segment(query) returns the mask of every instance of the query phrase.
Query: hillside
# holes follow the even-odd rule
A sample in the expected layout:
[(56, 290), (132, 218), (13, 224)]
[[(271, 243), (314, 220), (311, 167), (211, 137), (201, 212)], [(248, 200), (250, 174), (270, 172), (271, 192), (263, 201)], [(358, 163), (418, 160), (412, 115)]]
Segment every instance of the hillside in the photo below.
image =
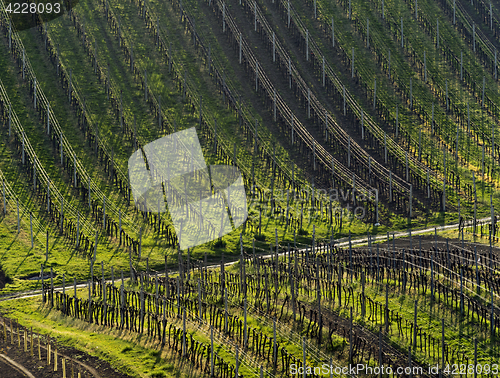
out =
[[(436, 376), (426, 368), (433, 363), (491, 363), (498, 358), (499, 233), (496, 211), (500, 206), (500, 99), (497, 50), (500, 46), (500, 6), (483, 0), (379, 0), (372, 2), (357, 0), (227, 0), (113, 0), (48, 2), (30, 0), (24, 15), (12, 1), (0, 0), (0, 172), (2, 198), (0, 202), (0, 293), (4, 315), (45, 334), (55, 323), (53, 335), (131, 376), (236, 376), (288, 376), (292, 367), (353, 364), (426, 367), (412, 376)], [(107, 335), (95, 345), (105, 349), (115, 336), (121, 353), (96, 353), (89, 338), (92, 333)], [(11, 299), (33, 289), (34, 298)], [(146, 351), (143, 366), (135, 357)]]

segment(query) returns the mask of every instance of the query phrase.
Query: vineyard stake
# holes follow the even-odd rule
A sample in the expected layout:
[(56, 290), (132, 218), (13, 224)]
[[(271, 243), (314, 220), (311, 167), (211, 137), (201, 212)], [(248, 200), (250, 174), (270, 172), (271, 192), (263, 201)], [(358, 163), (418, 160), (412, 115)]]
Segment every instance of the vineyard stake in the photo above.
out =
[(25, 162), (25, 135), (23, 131), (22, 136), (22, 163), (24, 166)]
[(374, 81), (374, 86), (373, 103), (373, 110), (375, 110), (376, 106), (376, 97), (377, 83), (375, 78)]
[(12, 107), (10, 103), (9, 102), (8, 113), (8, 122), (9, 138), (11, 135), (11, 131), (12, 115)]
[(426, 61), (426, 52), (424, 49), (424, 82), (427, 82), (427, 76)]
[(243, 348), (247, 349), (247, 337), (248, 339), (247, 331), (248, 333), (247, 326), (247, 301), (246, 296), (245, 294), (244, 303), (244, 321), (243, 344)]
[(9, 30), (8, 34), (9, 44), (9, 50), (13, 49), (12, 48), (12, 25), (10, 19), (9, 20)]
[(257, 5), (256, 0), (254, 0), (254, 30), (256, 33), (257, 29)]
[(255, 90), (257, 93), (258, 89), (258, 62), (256, 59), (255, 74)]
[(361, 110), (361, 137), (363, 141), (364, 139), (364, 112), (362, 108)]
[[(385, 332), (387, 333), (389, 329), (389, 317), (388, 298), (388, 292), (389, 286), (386, 282), (385, 300)], [(352, 318), (352, 315), (351, 316)]]
[(182, 356), (185, 357), (187, 352), (186, 343), (186, 310), (184, 306), (183, 309), (183, 316), (182, 320), (183, 324), (182, 346)]
[(410, 184), (409, 199), (409, 217), (411, 220), (412, 216), (412, 184)]
[(31, 244), (31, 248), (35, 247), (34, 246), (33, 235), (33, 229), (32, 218), (32, 214), (30, 211), (30, 228)]
[(385, 13), (384, 0), (382, 0), (382, 16), (384, 20), (385, 18)]
[(387, 163), (387, 133), (384, 132), (384, 159), (386, 165)]
[(276, 318), (273, 318), (273, 366), (275, 370), (277, 367), (277, 360), (278, 354), (276, 336)]
[(497, 49), (495, 49), (494, 58), (494, 75), (496, 81), (497, 79)]
[(461, 51), (460, 60), (460, 79), (462, 82), (463, 78), (463, 51)]
[(413, 109), (413, 102), (412, 87), (412, 79), (410, 76), (410, 109)]
[(393, 201), (392, 186), (392, 173), (393, 172), (389, 171), (389, 201), (391, 202)]
[(389, 48), (388, 53), (388, 74), (390, 80), (391, 78), (391, 52)]
[(469, 101), (467, 103), (467, 119), (468, 117), (467, 124), (467, 131), (469, 134), (470, 126), (470, 116)]
[(482, 93), (482, 106), (484, 109), (485, 105), (484, 99), (485, 95), (485, 76), (483, 76), (483, 80)]
[(309, 61), (309, 33), (307, 28), (306, 31), (306, 61)]
[(399, 111), (399, 107), (397, 104), (396, 109), (396, 132), (395, 130), (396, 139), (398, 136), (399, 123), (398, 121)]
[[(68, 93), (68, 99), (71, 105), (72, 89), (72, 70), (70, 67), (69, 72), (69, 76)], [(108, 98), (109, 100), (109, 95)], [(35, 106), (36, 108), (36, 103)]]
[(404, 38), (403, 23), (403, 19), (401, 16), (401, 48), (405, 47), (404, 46)]
[(437, 19), (437, 29), (436, 33), (437, 39), (436, 37), (437, 43), (437, 47), (439, 50), (439, 41), (440, 43), (439, 38), (440, 40), (439, 35), (439, 19)]
[(325, 59), (323, 55), (322, 60), (322, 86), (325, 87)]
[(474, 53), (476, 52), (475, 39), (475, 24), (473, 21), (473, 49)]
[(243, 63), (242, 62), (242, 34), (240, 31), (239, 38), (239, 64)]
[[(213, 333), (213, 327), (211, 324), (210, 329), (210, 339), (211, 343), (210, 354), (210, 376), (213, 377), (214, 377), (214, 352)], [(261, 371), (262, 373), (262, 369), (261, 367)]]
[(148, 99), (148, 92), (147, 75), (147, 69), (145, 69), (144, 72), (144, 86), (145, 100), (147, 103)]
[(19, 208), (19, 202), (17, 198), (16, 198), (17, 214), (17, 232), (19, 235), (20, 231), (20, 225)]
[(405, 155), (406, 171), (406, 181), (409, 181), (409, 164), (408, 155), (408, 151), (405, 151)]
[(334, 25), (334, 21), (333, 16), (331, 20), (332, 30), (332, 47), (335, 47), (335, 40)]
[(290, 28), (290, 0), (288, 0), (287, 10), (288, 22), (288, 28)]
[[(50, 105), (51, 104), (47, 103), (47, 135), (50, 135)], [(9, 137), (10, 135), (10, 119), (9, 121)], [(10, 103), (9, 105), (9, 111), (10, 109)]]
[(416, 350), (417, 346), (416, 347), (417, 343), (417, 300), (415, 300), (414, 303), (414, 318), (413, 337), (413, 349)]
[(354, 78), (354, 47), (352, 47), (352, 58), (351, 73), (351, 78)]
[(449, 104), (448, 87), (448, 79), (446, 79), (445, 82), (446, 98), (446, 110), (449, 111)]
[(307, 116), (309, 120), (311, 116), (310, 107), (311, 102), (310, 97), (310, 89), (308, 86), (307, 97), (308, 104), (307, 107)]
[(485, 164), (484, 160), (485, 156), (485, 145), (483, 141), (482, 150), (482, 175), (484, 180), (485, 174)]
[(50, 291), (51, 307), (53, 307), (53, 294), (54, 290), (53, 279), (53, 269), (51, 266), (50, 271)]
[(353, 282), (353, 278), (352, 263), (353, 265), (352, 256), (352, 245), (351, 232), (349, 229), (348, 243), (349, 241), (349, 265), (350, 277), (351, 283)]
[(2, 186), (3, 192), (2, 190), (3, 204), (3, 213), (5, 217), (7, 209), (6, 206), (6, 202), (5, 185), (5, 181), (2, 177)]
[(457, 24), (456, 23), (456, 0), (453, 0), (453, 25)]
[(367, 48), (369, 48), (369, 18), (367, 18)]
[(345, 85), (343, 85), (343, 111), (345, 117), (346, 115), (346, 100), (345, 89)]
[(351, 163), (350, 165), (351, 158), (350, 160), (351, 155), (350, 152), (351, 142), (351, 138), (349, 135), (348, 140), (348, 167), (350, 167)]
[(350, 311), (349, 328), (350, 326), (349, 333), (349, 364), (352, 364), (353, 360), (353, 309), (354, 308), (350, 307)]
[(419, 131), (419, 141), (418, 154), (418, 158), (420, 162), (421, 160), (421, 152), (422, 152), (421, 148), (422, 132), (422, 128), (420, 128)]
[[(378, 359), (379, 366), (383, 365), (382, 364), (382, 327), (379, 327), (379, 336)], [(382, 373), (381, 370), (383, 369), (380, 369), (379, 372), (379, 378), (380, 378)]]
[[(306, 367), (306, 341), (305, 337), (302, 338), (302, 342), (303, 360), (303, 368), (304, 366), (303, 374), (303, 378), (306, 378), (306, 370), (308, 370), (304, 367)], [(261, 371), (261, 378), (262, 376), (262, 369)]]

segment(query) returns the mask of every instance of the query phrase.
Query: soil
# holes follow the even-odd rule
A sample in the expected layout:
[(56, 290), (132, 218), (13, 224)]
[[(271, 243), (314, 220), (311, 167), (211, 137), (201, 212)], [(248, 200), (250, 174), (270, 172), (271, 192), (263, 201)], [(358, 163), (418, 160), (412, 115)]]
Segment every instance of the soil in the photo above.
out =
[[(33, 334), (33, 357), (30, 352), (30, 339), (28, 335), (27, 353), (24, 350), (24, 342), (23, 331), (21, 331), (20, 346), (19, 346), (16, 332), (11, 345), (10, 331), (10, 319), (6, 319), (7, 329), (7, 341), (4, 337), (3, 328), (4, 317), (0, 317), (0, 354), (3, 354), (23, 367), (34, 376), (38, 378), (58, 378), (62, 377), (62, 358), (66, 358), (66, 371), (67, 377), (72, 377), (72, 370), (76, 378), (78, 372), (81, 372), (81, 378), (97, 377), (102, 378), (128, 378), (130, 376), (120, 372), (115, 369), (106, 361), (90, 355), (75, 348), (61, 345), (56, 343), (54, 339), (50, 338), (51, 350), (51, 364), (47, 365), (47, 337), (42, 334), (40, 343), (41, 361), (38, 357), (38, 335)], [(27, 377), (27, 375), (23, 374), (17, 369), (13, 367), (5, 360), (0, 357), (0, 376), (7, 378)], [(54, 347), (57, 346), (58, 362), (58, 371), (54, 372)], [(15, 322), (12, 322), (14, 330), (18, 327)]]

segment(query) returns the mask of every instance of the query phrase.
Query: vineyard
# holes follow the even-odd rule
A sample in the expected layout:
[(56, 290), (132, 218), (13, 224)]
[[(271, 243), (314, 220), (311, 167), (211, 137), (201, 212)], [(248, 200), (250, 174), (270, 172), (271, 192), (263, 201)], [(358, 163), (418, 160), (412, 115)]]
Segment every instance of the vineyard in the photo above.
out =
[(500, 6), (487, 0), (330, 0), (132, 0), (26, 1), (27, 17), (13, 1), (0, 0), (0, 346), (0, 368), (13, 377), (286, 377), (290, 376), (449, 377), (493, 377), (498, 375), (500, 351), (500, 237), (496, 213), (500, 206), (500, 88), (498, 81)]

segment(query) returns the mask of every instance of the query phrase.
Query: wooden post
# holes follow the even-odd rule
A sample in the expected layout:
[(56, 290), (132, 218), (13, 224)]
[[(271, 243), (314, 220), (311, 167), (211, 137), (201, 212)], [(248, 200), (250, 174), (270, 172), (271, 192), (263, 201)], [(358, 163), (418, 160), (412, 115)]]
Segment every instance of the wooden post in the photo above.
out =
[(354, 78), (354, 47), (352, 47), (352, 60), (351, 64), (352, 62), (351, 69), (351, 78)]
[(310, 97), (310, 89), (308, 86), (307, 95), (307, 116), (309, 120), (311, 115), (310, 109), (311, 105), (310, 107), (311, 102)]
[(406, 181), (409, 181), (409, 164), (408, 155), (408, 151), (405, 151), (405, 155), (406, 171)]
[[(306, 340), (304, 336), (302, 339), (302, 343), (303, 361), (303, 365), (302, 365), (304, 369), (303, 370), (303, 378), (306, 378), (306, 358)], [(350, 0), (349, 1), (350, 3)]]
[(469, 134), (470, 126), (470, 116), (469, 101), (467, 103), (467, 131)]
[(35, 247), (34, 246), (33, 235), (33, 229), (32, 218), (32, 214), (30, 211), (30, 228), (31, 244), (31, 248)]
[(401, 16), (401, 46), (403, 49), (404, 45), (404, 38), (403, 23), (403, 19)]
[(482, 93), (482, 106), (484, 109), (485, 105), (484, 99), (485, 95), (485, 76), (483, 76), (483, 80)]
[(387, 160), (388, 156), (387, 151), (387, 135), (384, 131), (384, 158), (385, 164), (387, 164)]
[(2, 190), (3, 208), (3, 213), (5, 217), (7, 211), (6, 202), (6, 196), (5, 192), (6, 192), (5, 186), (5, 182), (3, 178), (2, 179)]
[(398, 136), (398, 132), (399, 124), (398, 119), (399, 111), (399, 107), (397, 104), (396, 109), (396, 131), (395, 133), (397, 139)]
[(273, 318), (273, 366), (275, 370), (277, 367), (277, 361), (278, 353), (276, 335), (276, 318)]
[(427, 77), (426, 62), (426, 52), (424, 49), (424, 82), (427, 82)]
[(277, 119), (276, 100), (277, 102), (276, 97), (276, 89), (274, 89), (273, 96), (273, 116), (275, 123)]
[(354, 308), (350, 307), (349, 330), (349, 364), (352, 364), (353, 362), (353, 317), (353, 309)]
[(476, 51), (475, 36), (476, 32), (475, 34), (475, 24), (473, 21), (473, 28), (472, 32), (473, 36), (473, 50), (475, 54)]
[(463, 51), (461, 51), (460, 60), (460, 79), (462, 82), (463, 78)]
[(413, 105), (412, 89), (412, 79), (410, 76), (410, 109), (414, 108), (413, 107), (413, 106), (412, 103)]
[(494, 56), (494, 77), (496, 81), (498, 77), (497, 72), (497, 49), (495, 49)]
[(77, 227), (76, 244), (76, 248), (80, 247), (79, 246), (80, 230), (80, 215), (78, 210), (77, 215)]
[(247, 349), (247, 338), (248, 340), (247, 334), (248, 330), (247, 329), (247, 300), (245, 295), (244, 302), (244, 320), (243, 339), (243, 348)]
[(346, 115), (346, 100), (345, 89), (345, 85), (343, 85), (343, 113), (345, 117)]
[(12, 115), (12, 106), (9, 102), (8, 111), (8, 123), (9, 137), (11, 137), (11, 131)]
[(419, 131), (419, 141), (418, 154), (418, 158), (420, 162), (421, 160), (421, 151), (422, 153), (421, 146), (422, 132), (422, 128), (420, 128)]
[(214, 377), (214, 351), (213, 332), (213, 327), (211, 324), (210, 329), (210, 340), (211, 344), (210, 353), (210, 376), (213, 377)]
[(449, 111), (449, 104), (448, 87), (448, 79), (446, 79), (445, 82), (446, 99), (446, 110)]
[(412, 184), (410, 184), (409, 195), (409, 217), (411, 220), (412, 216)]
[(19, 202), (17, 198), (16, 198), (17, 214), (17, 232), (19, 235), (20, 231), (20, 225), (19, 208)]
[(322, 58), (322, 86), (325, 87), (325, 59), (323, 55)]
[(272, 53), (273, 51), (273, 62), (277, 61), (276, 60), (276, 51), (275, 46), (276, 42), (275, 37), (275, 33), (273, 30), (273, 37), (272, 41), (273, 47)]
[(437, 19), (437, 33), (436, 31), (437, 39), (436, 37), (437, 45), (438, 50), (439, 48), (439, 41), (440, 43), (439, 39), (440, 41), (439, 34), (439, 19)]
[(239, 64), (243, 63), (242, 62), (242, 34), (240, 31), (239, 38)]
[(369, 18), (367, 18), (367, 38), (366, 47), (368, 48), (370, 47), (369, 42)]
[(348, 140), (348, 167), (350, 167), (350, 150), (351, 142), (351, 138), (349, 135)]

